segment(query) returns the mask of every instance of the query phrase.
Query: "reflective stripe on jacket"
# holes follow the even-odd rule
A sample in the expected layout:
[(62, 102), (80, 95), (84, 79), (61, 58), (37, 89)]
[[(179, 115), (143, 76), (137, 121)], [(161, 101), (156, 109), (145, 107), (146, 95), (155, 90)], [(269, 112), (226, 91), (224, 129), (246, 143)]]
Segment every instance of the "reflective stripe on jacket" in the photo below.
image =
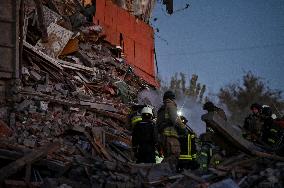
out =
[(136, 115), (138, 116), (135, 116), (131, 118), (131, 122), (132, 128), (138, 123), (142, 121), (142, 117), (140, 115)]
[(187, 152), (180, 155), (179, 159), (184, 160), (191, 160), (196, 159), (196, 153), (192, 153), (192, 138), (193, 140), (195, 136), (192, 134), (187, 134)]
[(162, 133), (164, 136), (170, 136), (178, 138), (178, 134), (175, 128), (173, 127), (168, 127), (164, 128), (164, 129)]
[[(177, 114), (177, 106), (175, 102), (169, 99), (167, 99), (164, 101), (164, 105), (159, 109), (157, 117), (157, 123), (159, 131), (162, 134), (172, 136), (176, 136), (177, 138), (177, 134), (176, 127), (179, 127), (185, 129), (185, 125), (182, 122), (180, 118)], [(164, 130), (167, 129), (166, 131)]]

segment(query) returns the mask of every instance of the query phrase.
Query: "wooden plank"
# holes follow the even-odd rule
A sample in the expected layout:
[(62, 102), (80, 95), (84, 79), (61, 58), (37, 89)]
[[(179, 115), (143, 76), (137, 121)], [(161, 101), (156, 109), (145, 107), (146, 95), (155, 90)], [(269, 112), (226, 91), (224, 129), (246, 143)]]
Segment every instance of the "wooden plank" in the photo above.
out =
[(239, 133), (227, 122), (217, 115), (215, 114), (207, 114), (203, 116), (203, 120), (214, 129), (217, 133), (218, 134), (222, 134), (222, 136), (234, 146), (244, 152), (251, 155), (253, 151), (260, 151), (261, 149), (242, 137), (240, 133)]
[(118, 110), (117, 109), (112, 106), (114, 105), (108, 104), (100, 103), (85, 101), (80, 101), (80, 105), (85, 106), (90, 106), (88, 107), (93, 108), (99, 110), (114, 112), (118, 112)]
[(0, 180), (1, 182), (7, 178), (11, 175), (15, 173), (22, 168), (27, 164), (32, 163), (40, 159), (45, 156), (49, 153), (56, 151), (58, 148), (59, 150), (60, 144), (57, 142), (53, 143), (52, 143), (46, 146), (41, 147), (40, 149), (34, 151), (15, 161), (7, 165), (0, 169)]
[(282, 157), (275, 155), (267, 153), (261, 151), (261, 148), (260, 148), (256, 146), (252, 143), (243, 138), (240, 133), (233, 129), (231, 125), (230, 125), (225, 121), (223, 119), (216, 115), (214, 115), (212, 119), (206, 119), (207, 124), (208, 123), (216, 129), (217, 129), (217, 131), (221, 133), (234, 145), (243, 151), (252, 155), (254, 155), (260, 157), (267, 158), (275, 160), (284, 161), (284, 157)]
[(107, 132), (105, 132), (107, 141), (109, 142), (114, 141), (120, 141), (126, 143), (127, 145), (131, 145), (131, 141), (129, 137), (129, 139), (125, 138), (120, 135), (115, 135), (111, 133)]
[(259, 157), (272, 159), (275, 160), (280, 161), (284, 161), (284, 157), (282, 157), (275, 155), (263, 152), (257, 151), (252, 151), (253, 154)]
[(132, 161), (130, 157), (129, 157), (119, 149), (116, 145), (112, 144), (111, 143), (110, 148), (114, 150), (114, 152), (118, 153), (120, 155), (125, 159), (126, 159), (127, 162), (135, 162), (133, 161)]
[(25, 41), (23, 41), (24, 47), (28, 49), (29, 50), (30, 50), (35, 54), (39, 56), (45, 60), (46, 61), (50, 63), (56, 67), (57, 68), (61, 70), (63, 70), (63, 69), (59, 63), (57, 62), (59, 61), (47, 55), (41, 51), (39, 50), (38, 49), (27, 42)]
[(66, 68), (71, 67), (73, 67), (78, 70), (78, 69), (81, 70), (91, 72), (93, 72), (97, 69), (95, 68), (91, 68), (83, 65), (72, 63), (66, 61), (60, 60), (58, 60), (58, 64), (59, 62), (62, 66), (66, 66)]
[(107, 159), (108, 160), (112, 160), (112, 158), (106, 150), (100, 143), (99, 145), (99, 142), (94, 140), (89, 133), (85, 131), (84, 133), (92, 145), (96, 152), (97, 152)]

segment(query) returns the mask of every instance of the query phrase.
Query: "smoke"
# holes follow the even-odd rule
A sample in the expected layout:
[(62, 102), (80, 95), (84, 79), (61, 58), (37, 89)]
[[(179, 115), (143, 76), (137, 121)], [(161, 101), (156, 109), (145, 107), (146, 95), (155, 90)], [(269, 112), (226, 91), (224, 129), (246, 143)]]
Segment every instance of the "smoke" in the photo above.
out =
[[(197, 102), (196, 101), (196, 100), (190, 97), (186, 96), (180, 96), (176, 101), (178, 108), (182, 113), (182, 115), (188, 119), (188, 124), (193, 131), (198, 135), (204, 133), (206, 129), (205, 124), (201, 119), (201, 116), (207, 112), (202, 109), (202, 104)], [(145, 89), (138, 94), (138, 103), (141, 104), (145, 104), (153, 106), (155, 114), (162, 105), (163, 104), (162, 99), (163, 93), (159, 90), (155, 90)]]
[(187, 118), (189, 127), (198, 135), (199, 135), (205, 132), (206, 131), (206, 127), (204, 122), (201, 120), (201, 116), (207, 112), (202, 109), (202, 104), (197, 102), (196, 101), (193, 97), (183, 96), (176, 101), (178, 106), (178, 110), (180, 110), (183, 116)]
[(163, 104), (162, 99), (162, 95), (160, 91), (159, 90), (143, 89), (138, 95), (138, 103), (141, 104), (150, 105), (154, 107), (154, 113), (156, 114), (158, 110), (162, 105)]

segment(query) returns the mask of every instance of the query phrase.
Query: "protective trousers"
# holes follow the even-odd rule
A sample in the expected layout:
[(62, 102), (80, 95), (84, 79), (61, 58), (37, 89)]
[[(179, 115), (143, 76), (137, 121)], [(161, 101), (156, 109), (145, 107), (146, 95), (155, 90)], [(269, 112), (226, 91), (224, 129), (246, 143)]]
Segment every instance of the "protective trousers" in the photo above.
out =
[(164, 162), (168, 162), (171, 166), (172, 170), (176, 171), (176, 167), (178, 163), (178, 159), (181, 151), (180, 148), (180, 144), (177, 138), (176, 137), (168, 136), (164, 136), (163, 139), (164, 157), (163, 163)]

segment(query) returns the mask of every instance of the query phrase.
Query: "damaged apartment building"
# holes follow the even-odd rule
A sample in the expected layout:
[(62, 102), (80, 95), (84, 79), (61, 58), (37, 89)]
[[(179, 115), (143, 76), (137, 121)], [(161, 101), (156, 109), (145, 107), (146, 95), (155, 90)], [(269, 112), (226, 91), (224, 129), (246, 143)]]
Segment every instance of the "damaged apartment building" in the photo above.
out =
[[(47, 188), (62, 187), (94, 187), (120, 188), (141, 187), (219, 187), (223, 185), (233, 187), (248, 187), (256, 182), (271, 186), (278, 184), (283, 176), (284, 158), (261, 152), (236, 136), (231, 136), (227, 130), (220, 129), (226, 137), (240, 152), (217, 167), (211, 169), (210, 176), (202, 177), (190, 171), (179, 173), (173, 172), (168, 163), (152, 164), (136, 164), (131, 153), (131, 134), (127, 122), (127, 117), (131, 104), (137, 103), (138, 93), (147, 88), (157, 89), (159, 86), (154, 55), (154, 32), (149, 22), (156, 0), (83, 0), (6, 0), (0, 2), (0, 139), (0, 187), (42, 187)], [(163, 1), (166, 6), (168, 13), (172, 14), (172, 1)], [(214, 125), (218, 127), (218, 123), (212, 120)]]

